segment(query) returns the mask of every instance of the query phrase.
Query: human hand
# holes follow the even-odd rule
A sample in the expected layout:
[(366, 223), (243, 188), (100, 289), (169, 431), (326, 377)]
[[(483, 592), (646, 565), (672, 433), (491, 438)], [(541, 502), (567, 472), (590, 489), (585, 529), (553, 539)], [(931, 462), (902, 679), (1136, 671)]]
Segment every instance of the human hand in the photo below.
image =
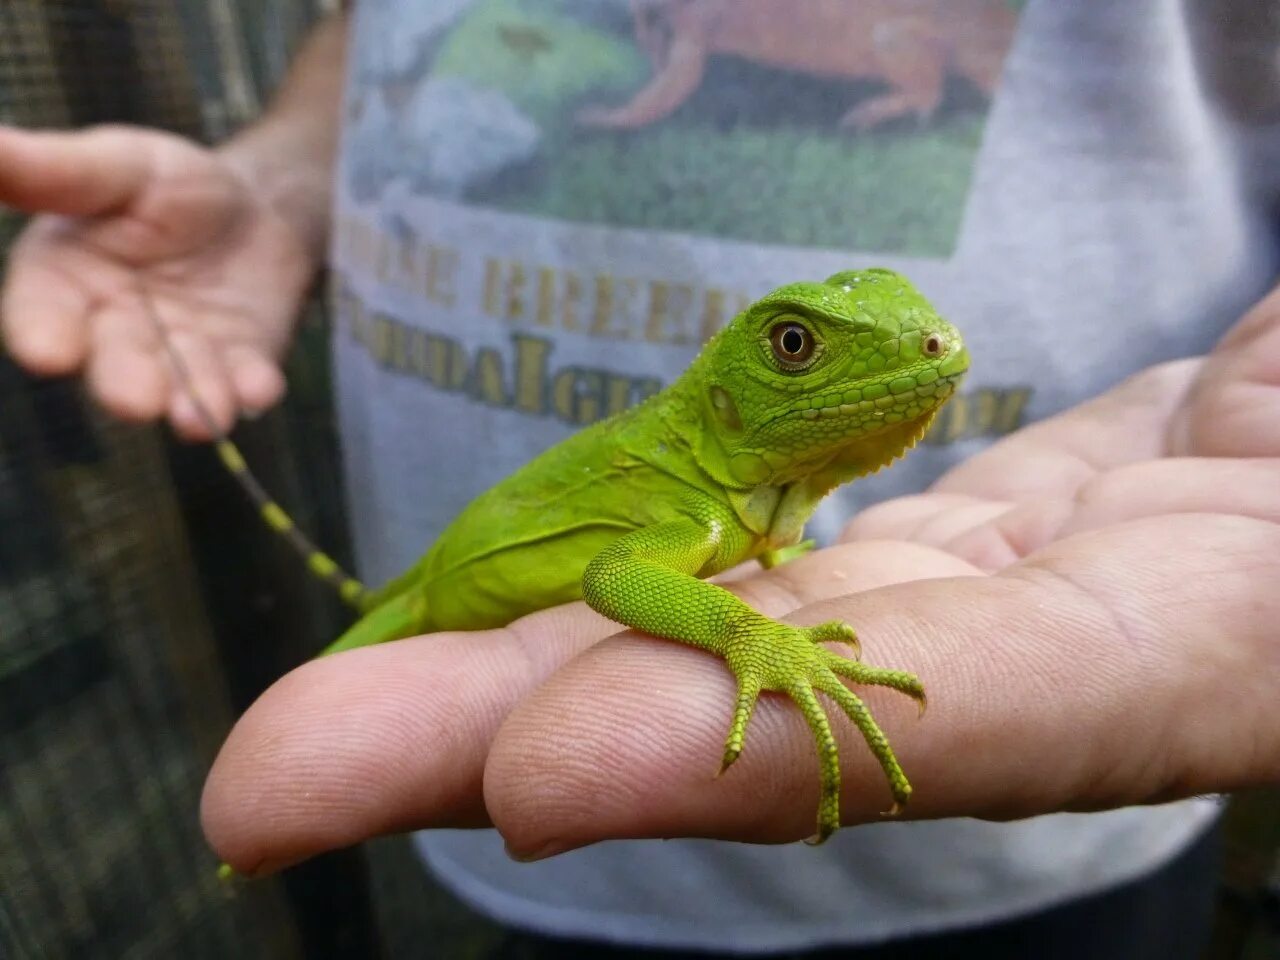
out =
[[(730, 586), (764, 612), (807, 624), (840, 617), (858, 627), (869, 662), (917, 671), (930, 695), (930, 713), (916, 723), (914, 705), (875, 689), (859, 690), (884, 726), (916, 790), (906, 816), (1006, 818), (1152, 802), (1280, 780), (1280, 639), (1280, 306), (1275, 294), (1255, 308), (1207, 359), (1161, 365), (1058, 417), (1026, 428), (945, 476), (928, 495), (890, 501), (857, 517), (842, 543), (766, 573), (741, 570)], [(415, 638), (310, 662), (279, 681), (247, 712), (228, 739), (206, 785), (202, 817), (212, 846), (243, 873), (264, 873), (321, 851), (400, 829), (494, 823), (517, 857), (544, 856), (608, 838), (694, 836), (780, 843), (811, 835), (819, 780), (811, 736), (796, 710), (780, 697), (763, 698), (736, 767), (715, 779), (735, 690), (724, 664), (699, 650), (626, 632), (577, 604), (531, 615), (503, 630)], [(844, 773), (843, 822), (873, 821), (889, 800), (883, 777), (850, 723), (836, 722)]]
[[(32, 372), (48, 376), (84, 372), (91, 394), (114, 415), (139, 422), (166, 416), (181, 436), (208, 440), (209, 434), (183, 383), (177, 379), (156, 326), (157, 317), (191, 377), (191, 385), (221, 431), (229, 428), (240, 411), (259, 411), (278, 401), (285, 388), (279, 362), (316, 263), (307, 238), (260, 194), (232, 151), (212, 151), (175, 135), (141, 128), (110, 126), (79, 132), (32, 132), (0, 126), (0, 203), (36, 214), (12, 248), (0, 303), (0, 333), (12, 358)], [(155, 319), (148, 313), (141, 294), (145, 290), (156, 307)]]

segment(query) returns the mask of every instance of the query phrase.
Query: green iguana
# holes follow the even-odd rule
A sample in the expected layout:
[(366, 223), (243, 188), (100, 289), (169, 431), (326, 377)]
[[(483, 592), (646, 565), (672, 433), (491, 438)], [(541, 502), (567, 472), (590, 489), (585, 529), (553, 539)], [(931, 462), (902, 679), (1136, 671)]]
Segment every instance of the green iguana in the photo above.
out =
[(581, 598), (597, 611), (626, 626), (707, 649), (726, 659), (739, 688), (722, 759), (722, 773), (739, 755), (760, 692), (783, 692), (799, 706), (817, 741), (822, 786), (815, 842), (825, 840), (839, 825), (839, 765), (835, 740), (816, 692), (831, 698), (857, 725), (887, 776), (897, 812), (912, 789), (875, 719), (841, 679), (896, 689), (925, 705), (922, 683), (911, 673), (863, 665), (821, 645), (828, 640), (859, 646), (853, 627), (837, 621), (802, 628), (771, 620), (705, 578), (753, 558), (769, 567), (806, 551), (802, 529), (821, 499), (837, 486), (890, 464), (918, 441), (969, 365), (961, 337), (905, 278), (886, 269), (841, 272), (824, 281), (784, 285), (750, 306), (711, 339), (684, 374), (663, 391), (547, 450), (475, 500), (452, 522), (416, 565), (382, 589), (367, 591), (307, 541), (252, 477), (235, 447), (223, 436), (216, 443), (223, 460), (255, 499), (266, 521), (306, 553), (311, 570), (332, 581), (363, 616), (324, 652), (331, 653), (428, 632), (500, 627), (527, 613)]

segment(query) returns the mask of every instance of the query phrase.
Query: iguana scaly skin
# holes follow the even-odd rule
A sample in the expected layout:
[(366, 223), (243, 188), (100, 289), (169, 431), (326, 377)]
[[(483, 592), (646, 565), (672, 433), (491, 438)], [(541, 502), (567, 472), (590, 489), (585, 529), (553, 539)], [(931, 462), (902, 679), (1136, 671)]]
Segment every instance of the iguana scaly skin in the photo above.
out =
[[(476, 499), (456, 518), (415, 566), (379, 591), (363, 592), (327, 558), (311, 559), (312, 569), (338, 584), (365, 614), (325, 654), (427, 632), (498, 627), (528, 613), (579, 598), (620, 624), (706, 649), (724, 658), (737, 680), (738, 692), (721, 761), (723, 771), (741, 754), (752, 711), (762, 691), (779, 691), (797, 703), (816, 739), (822, 785), (816, 839), (820, 843), (839, 826), (839, 765), (836, 744), (817, 693), (832, 699), (858, 727), (888, 778), (896, 810), (908, 801), (912, 788), (875, 720), (842, 680), (893, 688), (925, 704), (922, 683), (911, 673), (863, 665), (821, 646), (828, 640), (858, 646), (854, 628), (837, 621), (802, 628), (772, 620), (705, 578), (753, 558), (769, 567), (806, 550), (801, 530), (821, 499), (835, 487), (888, 465), (918, 441), (967, 368), (968, 356), (960, 336), (905, 278), (885, 269), (838, 273), (824, 282), (784, 285), (746, 309), (712, 339), (678, 381), (639, 405), (594, 425), (551, 448)], [(254, 494), (272, 527), (297, 537), (284, 513), (258, 489)], [(223, 437), (224, 461), (243, 476), (243, 462)]]

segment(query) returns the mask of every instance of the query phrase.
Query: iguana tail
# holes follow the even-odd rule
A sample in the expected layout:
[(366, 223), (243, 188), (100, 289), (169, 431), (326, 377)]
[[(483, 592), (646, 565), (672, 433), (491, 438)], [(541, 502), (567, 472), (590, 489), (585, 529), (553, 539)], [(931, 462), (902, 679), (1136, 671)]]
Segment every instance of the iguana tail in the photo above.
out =
[(344, 601), (362, 613), (368, 609), (370, 593), (363, 584), (348, 574), (328, 555), (319, 549), (297, 526), (293, 520), (269, 494), (250, 470), (241, 452), (219, 427), (208, 409), (195, 390), (189, 370), (161, 322), (154, 303), (147, 290), (140, 283), (139, 294), (144, 306), (169, 357), (179, 380), (205, 428), (214, 439), (218, 456), (232, 477), (254, 503), (266, 525), (285, 539), (301, 557), (311, 573), (330, 584)]
[(255, 504), (263, 521), (274, 531), (285, 539), (302, 559), (311, 573), (330, 584), (344, 601), (359, 611), (366, 611), (369, 592), (362, 583), (349, 575), (328, 555), (315, 546), (277, 502), (273, 500), (250, 470), (242, 454), (232, 441), (216, 434), (215, 448), (220, 459), (228, 471)]

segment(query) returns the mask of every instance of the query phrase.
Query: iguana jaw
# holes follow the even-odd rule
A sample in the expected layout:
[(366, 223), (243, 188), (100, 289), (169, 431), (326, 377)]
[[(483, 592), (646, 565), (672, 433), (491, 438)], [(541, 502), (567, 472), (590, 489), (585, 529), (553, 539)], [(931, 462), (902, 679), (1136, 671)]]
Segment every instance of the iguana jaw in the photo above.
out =
[(902, 457), (921, 441), (929, 430), (940, 408), (940, 404), (914, 420), (890, 426), (880, 432), (855, 440), (844, 447), (832, 458), (824, 469), (835, 468), (850, 471), (840, 481), (841, 483), (877, 472)]
[[(929, 396), (918, 396), (913, 392), (896, 395), (892, 406), (877, 407), (872, 400), (791, 411), (767, 425), (756, 445), (760, 453), (736, 454), (730, 461), (730, 469), (739, 479), (784, 486), (836, 467), (842, 475), (841, 483), (876, 471), (900, 458), (924, 436), (941, 406), (953, 395), (963, 372), (935, 380)], [(803, 437), (807, 430), (797, 429), (814, 422), (830, 424), (818, 441), (797, 450), (793, 428)], [(735, 469), (738, 465), (750, 465), (750, 474)]]
[[(751, 444), (736, 443), (731, 451), (713, 422), (716, 415), (708, 406), (701, 411), (706, 427), (689, 435), (692, 419), (683, 418), (677, 430), (685, 435), (704, 473), (725, 489), (746, 492), (761, 486), (782, 487), (837, 466), (843, 477), (840, 483), (877, 471), (902, 456), (923, 437), (940, 408), (953, 393), (963, 373), (936, 380), (933, 396), (923, 398), (930, 406), (906, 420), (900, 414), (916, 396), (895, 396), (895, 407), (867, 408), (860, 404), (836, 404), (815, 409), (791, 410), (761, 426)], [(812, 421), (826, 424), (820, 443), (805, 443), (804, 434), (812, 432)], [(889, 415), (899, 413), (896, 421)]]

